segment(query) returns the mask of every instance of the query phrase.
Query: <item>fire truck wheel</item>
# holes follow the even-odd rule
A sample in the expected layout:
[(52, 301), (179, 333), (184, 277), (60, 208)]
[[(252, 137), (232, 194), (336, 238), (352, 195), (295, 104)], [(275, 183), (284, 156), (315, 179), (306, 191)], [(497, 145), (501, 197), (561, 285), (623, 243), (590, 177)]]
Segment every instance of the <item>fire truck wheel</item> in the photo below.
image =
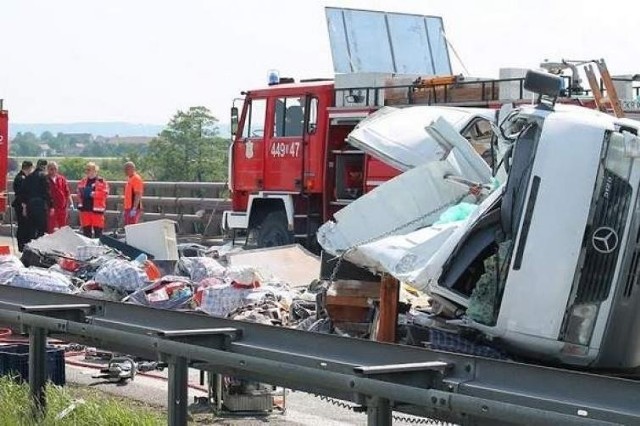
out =
[(287, 218), (285, 213), (281, 211), (268, 213), (257, 229), (257, 243), (258, 247), (272, 247), (286, 245), (292, 243), (292, 235), (288, 228)]

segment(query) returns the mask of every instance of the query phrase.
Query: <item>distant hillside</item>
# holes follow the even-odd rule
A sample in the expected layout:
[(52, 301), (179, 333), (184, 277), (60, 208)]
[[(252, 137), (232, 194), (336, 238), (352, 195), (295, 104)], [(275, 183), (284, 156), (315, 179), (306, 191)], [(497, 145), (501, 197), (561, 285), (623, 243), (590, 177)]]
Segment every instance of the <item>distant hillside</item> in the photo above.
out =
[[(86, 133), (96, 136), (102, 136), (108, 138), (117, 136), (122, 137), (155, 137), (164, 129), (165, 125), (149, 124), (141, 124), (122, 122), (89, 122), (85, 123), (9, 123), (10, 137), (11, 139), (19, 132), (32, 132), (39, 137), (43, 132), (48, 131), (55, 135), (60, 132), (63, 133)], [(218, 123), (219, 133), (221, 137), (230, 137), (230, 128), (228, 123)]]
[(141, 124), (122, 122), (89, 122), (85, 123), (10, 123), (9, 129), (11, 139), (19, 132), (32, 132), (38, 136), (44, 132), (48, 131), (54, 134), (60, 133), (87, 133), (96, 136), (112, 137), (117, 136), (123, 137), (140, 136), (154, 137), (163, 130), (164, 125), (148, 124)]

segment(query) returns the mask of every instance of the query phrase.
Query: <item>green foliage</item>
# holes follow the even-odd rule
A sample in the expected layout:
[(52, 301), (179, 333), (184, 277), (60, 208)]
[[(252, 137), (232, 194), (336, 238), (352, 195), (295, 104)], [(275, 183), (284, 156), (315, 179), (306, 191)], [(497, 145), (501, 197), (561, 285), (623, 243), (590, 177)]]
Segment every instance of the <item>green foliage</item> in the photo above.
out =
[(179, 111), (175, 114), (159, 137), (151, 141), (149, 145), (147, 159), (148, 172), (152, 178), (159, 180), (188, 181), (204, 181), (225, 180), (227, 172), (227, 159), (228, 141), (217, 136), (216, 118), (212, 116), (208, 108), (200, 107), (190, 107), (188, 111)]
[(19, 132), (14, 138), (11, 142), (10, 147), (10, 151), (12, 155), (29, 156), (35, 156), (41, 153), (40, 141), (35, 134), (31, 132), (27, 132), (23, 133)]
[[(86, 396), (82, 395), (83, 403), (78, 403), (70, 389), (49, 385), (46, 390), (47, 406), (44, 417), (36, 421), (32, 416), (33, 405), (29, 396), (29, 389), (27, 384), (19, 384), (6, 377), (0, 377), (0, 424), (5, 425), (27, 426), (44, 425), (68, 426), (99, 425), (127, 426), (131, 425), (150, 426), (166, 424), (166, 419), (156, 412), (149, 409), (135, 408), (98, 393), (91, 393)], [(76, 407), (63, 417), (59, 419), (55, 418), (66, 409), (76, 402)]]
[[(108, 181), (120, 181), (126, 179), (123, 168), (124, 163), (130, 159), (98, 158), (94, 159), (77, 157), (69, 157), (58, 161), (60, 171), (67, 179), (74, 180), (79, 180), (85, 176), (84, 171), (86, 164), (91, 161), (95, 162), (99, 167), (99, 175), (106, 179)], [(138, 167), (142, 166), (145, 162), (141, 161), (139, 163)]]
[(87, 160), (83, 158), (79, 158), (64, 158), (58, 162), (59, 166), (60, 173), (68, 179), (72, 180), (76, 180), (81, 179), (84, 175), (84, 170)]

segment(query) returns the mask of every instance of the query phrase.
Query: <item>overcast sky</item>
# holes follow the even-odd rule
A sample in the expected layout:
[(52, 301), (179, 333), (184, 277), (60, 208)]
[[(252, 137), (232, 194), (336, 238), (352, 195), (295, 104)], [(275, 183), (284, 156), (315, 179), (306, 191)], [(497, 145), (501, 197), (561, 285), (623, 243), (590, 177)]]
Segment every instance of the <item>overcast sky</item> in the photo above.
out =
[[(236, 0), (230, 1), (196, 0), (3, 0), (0, 10), (0, 95), (14, 122), (121, 121), (164, 124), (177, 109), (197, 105), (207, 106), (223, 121), (228, 121), (228, 107), (240, 91), (261, 86), (266, 82), (267, 71), (275, 67), (283, 75), (301, 78), (333, 76), (324, 11), (326, 5), (436, 15), (443, 16), (447, 35), (473, 76), (496, 76), (500, 67), (535, 67), (544, 59), (577, 59), (605, 57), (612, 74), (640, 73), (639, 42), (640, 2), (611, 0), (605, 2), (540, 0), (525, 1), (489, 0)], [(454, 71), (461, 72), (460, 64), (452, 57)]]

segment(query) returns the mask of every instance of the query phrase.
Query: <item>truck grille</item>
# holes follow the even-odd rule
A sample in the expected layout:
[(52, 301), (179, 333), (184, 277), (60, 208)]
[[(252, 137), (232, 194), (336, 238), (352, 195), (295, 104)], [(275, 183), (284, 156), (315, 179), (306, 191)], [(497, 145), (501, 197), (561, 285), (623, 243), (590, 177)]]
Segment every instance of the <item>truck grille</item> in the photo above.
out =
[[(634, 287), (637, 283), (640, 276), (640, 224), (636, 224), (630, 229), (637, 229), (636, 239), (634, 244), (629, 243), (626, 250), (630, 251), (633, 248), (633, 255), (629, 264), (628, 269), (627, 277), (623, 294), (625, 298), (630, 298)], [(636, 210), (640, 209), (640, 197), (637, 197), (636, 202)], [(634, 218), (634, 222), (637, 222), (637, 218)]]
[(637, 281), (638, 277), (638, 264), (640, 260), (640, 252), (637, 248), (633, 256), (630, 267), (624, 291), (624, 298), (630, 298), (632, 293), (633, 287)]
[(592, 226), (587, 228), (583, 244), (585, 252), (585, 260), (577, 290), (575, 303), (589, 303), (603, 301), (608, 297), (611, 287), (628, 212), (632, 190), (628, 182), (609, 171), (605, 169), (599, 196), (596, 203)]

